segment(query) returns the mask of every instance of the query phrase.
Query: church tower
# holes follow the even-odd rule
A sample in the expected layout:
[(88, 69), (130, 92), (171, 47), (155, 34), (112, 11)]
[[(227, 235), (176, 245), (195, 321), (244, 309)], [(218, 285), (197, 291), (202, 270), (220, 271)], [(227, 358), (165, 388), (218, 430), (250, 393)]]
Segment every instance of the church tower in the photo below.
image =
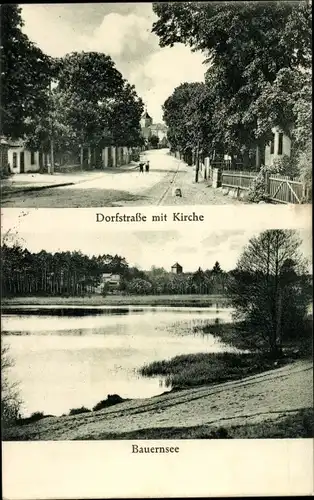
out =
[(145, 105), (145, 109), (143, 115), (142, 114), (140, 125), (141, 123), (141, 128), (143, 129), (147, 128), (151, 126), (153, 122), (152, 118), (150, 116), (147, 111), (147, 107)]

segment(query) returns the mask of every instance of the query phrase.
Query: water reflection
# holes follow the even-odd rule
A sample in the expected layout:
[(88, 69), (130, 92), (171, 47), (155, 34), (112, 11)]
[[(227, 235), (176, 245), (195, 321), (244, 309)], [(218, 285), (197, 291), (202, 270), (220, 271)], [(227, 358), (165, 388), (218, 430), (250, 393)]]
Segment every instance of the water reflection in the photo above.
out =
[(25, 315), (4, 315), (2, 319), (7, 342), (11, 348), (11, 353), (15, 360), (14, 375), (16, 379), (21, 381), (21, 394), (25, 404), (25, 416), (37, 410), (56, 415), (68, 412), (71, 408), (85, 406), (90, 408), (109, 394), (115, 393), (125, 398), (149, 397), (161, 393), (164, 386), (161, 380), (143, 378), (137, 373), (138, 367), (156, 360), (169, 359), (177, 355), (191, 353), (229, 351), (234, 349), (221, 343), (217, 337), (202, 332), (202, 327), (208, 324), (222, 324), (231, 320), (231, 309), (214, 307), (205, 309), (181, 308), (142, 308), (129, 308), (127, 313), (77, 316)]

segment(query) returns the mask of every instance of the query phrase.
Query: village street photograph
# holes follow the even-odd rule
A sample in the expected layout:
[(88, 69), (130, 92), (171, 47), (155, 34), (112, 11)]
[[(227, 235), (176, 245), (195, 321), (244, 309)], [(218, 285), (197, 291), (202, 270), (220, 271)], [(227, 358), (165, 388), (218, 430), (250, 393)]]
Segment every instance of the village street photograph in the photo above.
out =
[(157, 230), (91, 231), (87, 238), (84, 229), (65, 224), (59, 228), (59, 239), (50, 228), (36, 233), (27, 217), (23, 217), (17, 232), (4, 231), (2, 238), (2, 333), (1, 352), (2, 374), (2, 440), (7, 441), (40, 441), (80, 440), (313, 438), (312, 284), (311, 251), (311, 233), (309, 229), (227, 230)]
[(1, 4), (1, 63), (0, 156), (1, 198), (3, 207), (40, 208), (250, 204), (254, 203), (291, 204), (312, 203), (312, 10), (309, 0), (300, 1), (238, 2), (85, 3), (77, 4)]

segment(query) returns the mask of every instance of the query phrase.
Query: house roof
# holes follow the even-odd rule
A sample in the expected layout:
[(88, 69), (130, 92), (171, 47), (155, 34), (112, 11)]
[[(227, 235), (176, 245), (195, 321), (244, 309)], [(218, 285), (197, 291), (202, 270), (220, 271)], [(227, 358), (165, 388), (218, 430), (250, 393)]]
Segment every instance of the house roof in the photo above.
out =
[(19, 146), (23, 145), (23, 142), (19, 140), (17, 141), (15, 141), (9, 140), (3, 137), (0, 138), (0, 143), (2, 146), (6, 146), (11, 147)]
[(177, 262), (170, 267), (172, 268), (179, 268), (177, 267), (182, 268), (182, 266)]
[(104, 278), (109, 278), (114, 280), (118, 280), (120, 279), (120, 275), (116, 274), (108, 273), (103, 273), (102, 276)]
[(152, 119), (150, 115), (148, 114), (147, 110), (143, 113), (142, 118), (148, 119)]
[(159, 123), (155, 124), (153, 124), (148, 127), (152, 130), (161, 131), (167, 132), (168, 128), (165, 124)]

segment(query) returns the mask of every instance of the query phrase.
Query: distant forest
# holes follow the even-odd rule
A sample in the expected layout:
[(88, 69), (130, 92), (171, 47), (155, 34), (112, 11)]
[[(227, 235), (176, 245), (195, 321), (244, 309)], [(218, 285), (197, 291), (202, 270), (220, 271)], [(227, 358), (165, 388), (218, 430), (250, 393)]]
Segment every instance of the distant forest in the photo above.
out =
[[(90, 257), (77, 251), (49, 253), (43, 250), (37, 253), (32, 253), (20, 246), (8, 246), (4, 244), (1, 248), (2, 272), (2, 297), (35, 295), (40, 296), (83, 296), (95, 293), (102, 284), (102, 273), (120, 274), (120, 284), (115, 293), (133, 294), (222, 294), (226, 291), (230, 273), (224, 272), (221, 268), (219, 262), (216, 262), (212, 269), (203, 270), (199, 268), (193, 273), (172, 274), (164, 269), (153, 266), (150, 271), (143, 271), (129, 265), (124, 257), (106, 254)], [(101, 288), (103, 296), (110, 292), (107, 284)]]

